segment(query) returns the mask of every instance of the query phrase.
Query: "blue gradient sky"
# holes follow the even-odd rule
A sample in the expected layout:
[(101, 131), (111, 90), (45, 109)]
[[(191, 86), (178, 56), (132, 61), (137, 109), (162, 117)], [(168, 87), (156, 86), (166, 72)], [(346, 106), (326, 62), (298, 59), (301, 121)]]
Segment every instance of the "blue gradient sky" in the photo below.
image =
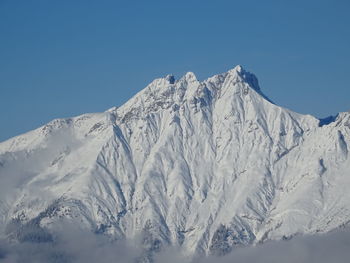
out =
[(348, 79), (350, 75), (350, 0), (284, 1), (236, 1), (232, 0), (200, 1), (191, 0), (161, 1), (54, 0), (0, 0), (0, 141), (35, 128), (55, 118), (72, 116), (87, 112), (103, 111), (111, 107), (120, 105), (155, 78), (171, 73), (179, 77), (187, 71), (193, 71), (199, 79), (204, 79), (214, 74), (223, 72), (239, 64), (258, 76), (262, 90), (277, 104), (302, 113), (309, 113), (319, 117), (327, 116), (342, 111), (350, 110), (350, 87)]

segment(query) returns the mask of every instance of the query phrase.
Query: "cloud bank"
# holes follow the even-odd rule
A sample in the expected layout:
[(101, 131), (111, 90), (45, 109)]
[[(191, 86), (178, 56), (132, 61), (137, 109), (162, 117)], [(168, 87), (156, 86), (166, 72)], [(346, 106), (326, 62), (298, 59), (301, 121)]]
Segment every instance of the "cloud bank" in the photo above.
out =
[[(130, 243), (123, 241), (112, 241), (102, 235), (98, 235), (88, 231), (82, 230), (70, 224), (64, 224), (59, 227), (51, 239), (42, 239), (38, 238), (30, 239), (25, 239), (20, 242), (11, 242), (0, 239), (0, 262), (7, 263), (89, 263), (97, 262), (106, 263), (112, 262), (127, 263), (144, 262), (148, 254), (143, 252), (134, 243)], [(269, 242), (265, 244), (254, 247), (242, 248), (236, 249), (231, 253), (223, 257), (211, 257), (195, 259), (191, 259), (183, 257), (177, 248), (168, 248), (153, 257), (154, 263), (252, 263), (256, 262), (263, 263), (327, 263), (332, 262), (341, 263), (345, 263), (349, 262), (350, 254), (350, 232), (346, 230), (324, 235), (297, 237), (287, 241)], [(42, 235), (42, 232), (32, 229), (26, 232), (32, 231), (31, 236)]]

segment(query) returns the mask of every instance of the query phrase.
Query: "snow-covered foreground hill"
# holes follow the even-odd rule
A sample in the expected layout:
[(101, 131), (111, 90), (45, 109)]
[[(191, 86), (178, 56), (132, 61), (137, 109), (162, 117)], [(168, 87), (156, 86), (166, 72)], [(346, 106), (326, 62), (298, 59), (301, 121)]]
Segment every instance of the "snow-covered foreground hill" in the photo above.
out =
[(237, 246), (255, 244), (269, 240), (286, 239), (298, 234), (326, 232), (347, 224), (350, 219), (350, 145), (350, 112), (338, 114), (336, 118), (323, 122), (309, 115), (301, 115), (273, 104), (262, 92), (254, 75), (238, 66), (228, 72), (214, 76), (200, 83), (191, 72), (176, 81), (172, 75), (155, 80), (121, 107), (111, 109), (103, 113), (87, 114), (72, 118), (55, 120), (42, 127), (28, 133), (13, 138), (0, 144), (0, 225), (4, 234), (11, 239), (26, 240), (51, 238), (43, 234), (35, 238), (24, 231), (19, 231), (12, 225), (33, 226), (48, 230), (64, 219), (78, 224), (82, 227), (118, 239), (140, 238), (146, 251), (158, 251), (168, 245), (178, 246), (185, 255), (223, 255)]

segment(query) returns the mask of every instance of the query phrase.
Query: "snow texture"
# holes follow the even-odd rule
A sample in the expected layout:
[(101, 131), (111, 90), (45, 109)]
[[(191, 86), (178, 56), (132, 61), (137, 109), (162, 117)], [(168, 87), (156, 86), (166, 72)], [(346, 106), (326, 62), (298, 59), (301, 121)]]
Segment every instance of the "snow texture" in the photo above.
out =
[(54, 120), (40, 128), (0, 143), (0, 225), (7, 238), (18, 238), (19, 234), (7, 227), (15, 222), (24, 226), (35, 226), (45, 229), (50, 229), (63, 219), (79, 224), (82, 228), (106, 235), (113, 239), (125, 239), (140, 238), (146, 251), (158, 251), (168, 245), (179, 246), (184, 255), (224, 255), (236, 247), (255, 244), (270, 240), (288, 239), (296, 235), (328, 232), (347, 224), (350, 219), (350, 159), (348, 155), (350, 140), (350, 113), (340, 113), (334, 117), (322, 121), (310, 115), (302, 115), (276, 105), (263, 94), (254, 75), (238, 66), (233, 69), (200, 82), (191, 71), (178, 80), (171, 75), (155, 80), (121, 107), (110, 109), (103, 113), (87, 114), (72, 118)]

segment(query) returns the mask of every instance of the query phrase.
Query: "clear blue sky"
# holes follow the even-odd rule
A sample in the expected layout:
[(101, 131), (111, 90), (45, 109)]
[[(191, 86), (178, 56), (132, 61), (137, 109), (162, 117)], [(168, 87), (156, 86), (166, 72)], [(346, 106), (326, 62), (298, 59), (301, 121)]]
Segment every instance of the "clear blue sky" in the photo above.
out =
[(327, 116), (342, 111), (350, 110), (350, 0), (261, 1), (190, 0), (160, 1), (54, 0), (0, 0), (0, 141), (35, 128), (55, 118), (72, 116), (87, 112), (96, 112), (120, 105), (155, 78), (171, 73), (178, 77), (188, 71), (193, 71), (199, 79), (204, 79), (214, 74), (223, 72), (239, 64), (257, 75), (262, 89), (275, 103), (301, 113), (309, 113), (319, 117)]

